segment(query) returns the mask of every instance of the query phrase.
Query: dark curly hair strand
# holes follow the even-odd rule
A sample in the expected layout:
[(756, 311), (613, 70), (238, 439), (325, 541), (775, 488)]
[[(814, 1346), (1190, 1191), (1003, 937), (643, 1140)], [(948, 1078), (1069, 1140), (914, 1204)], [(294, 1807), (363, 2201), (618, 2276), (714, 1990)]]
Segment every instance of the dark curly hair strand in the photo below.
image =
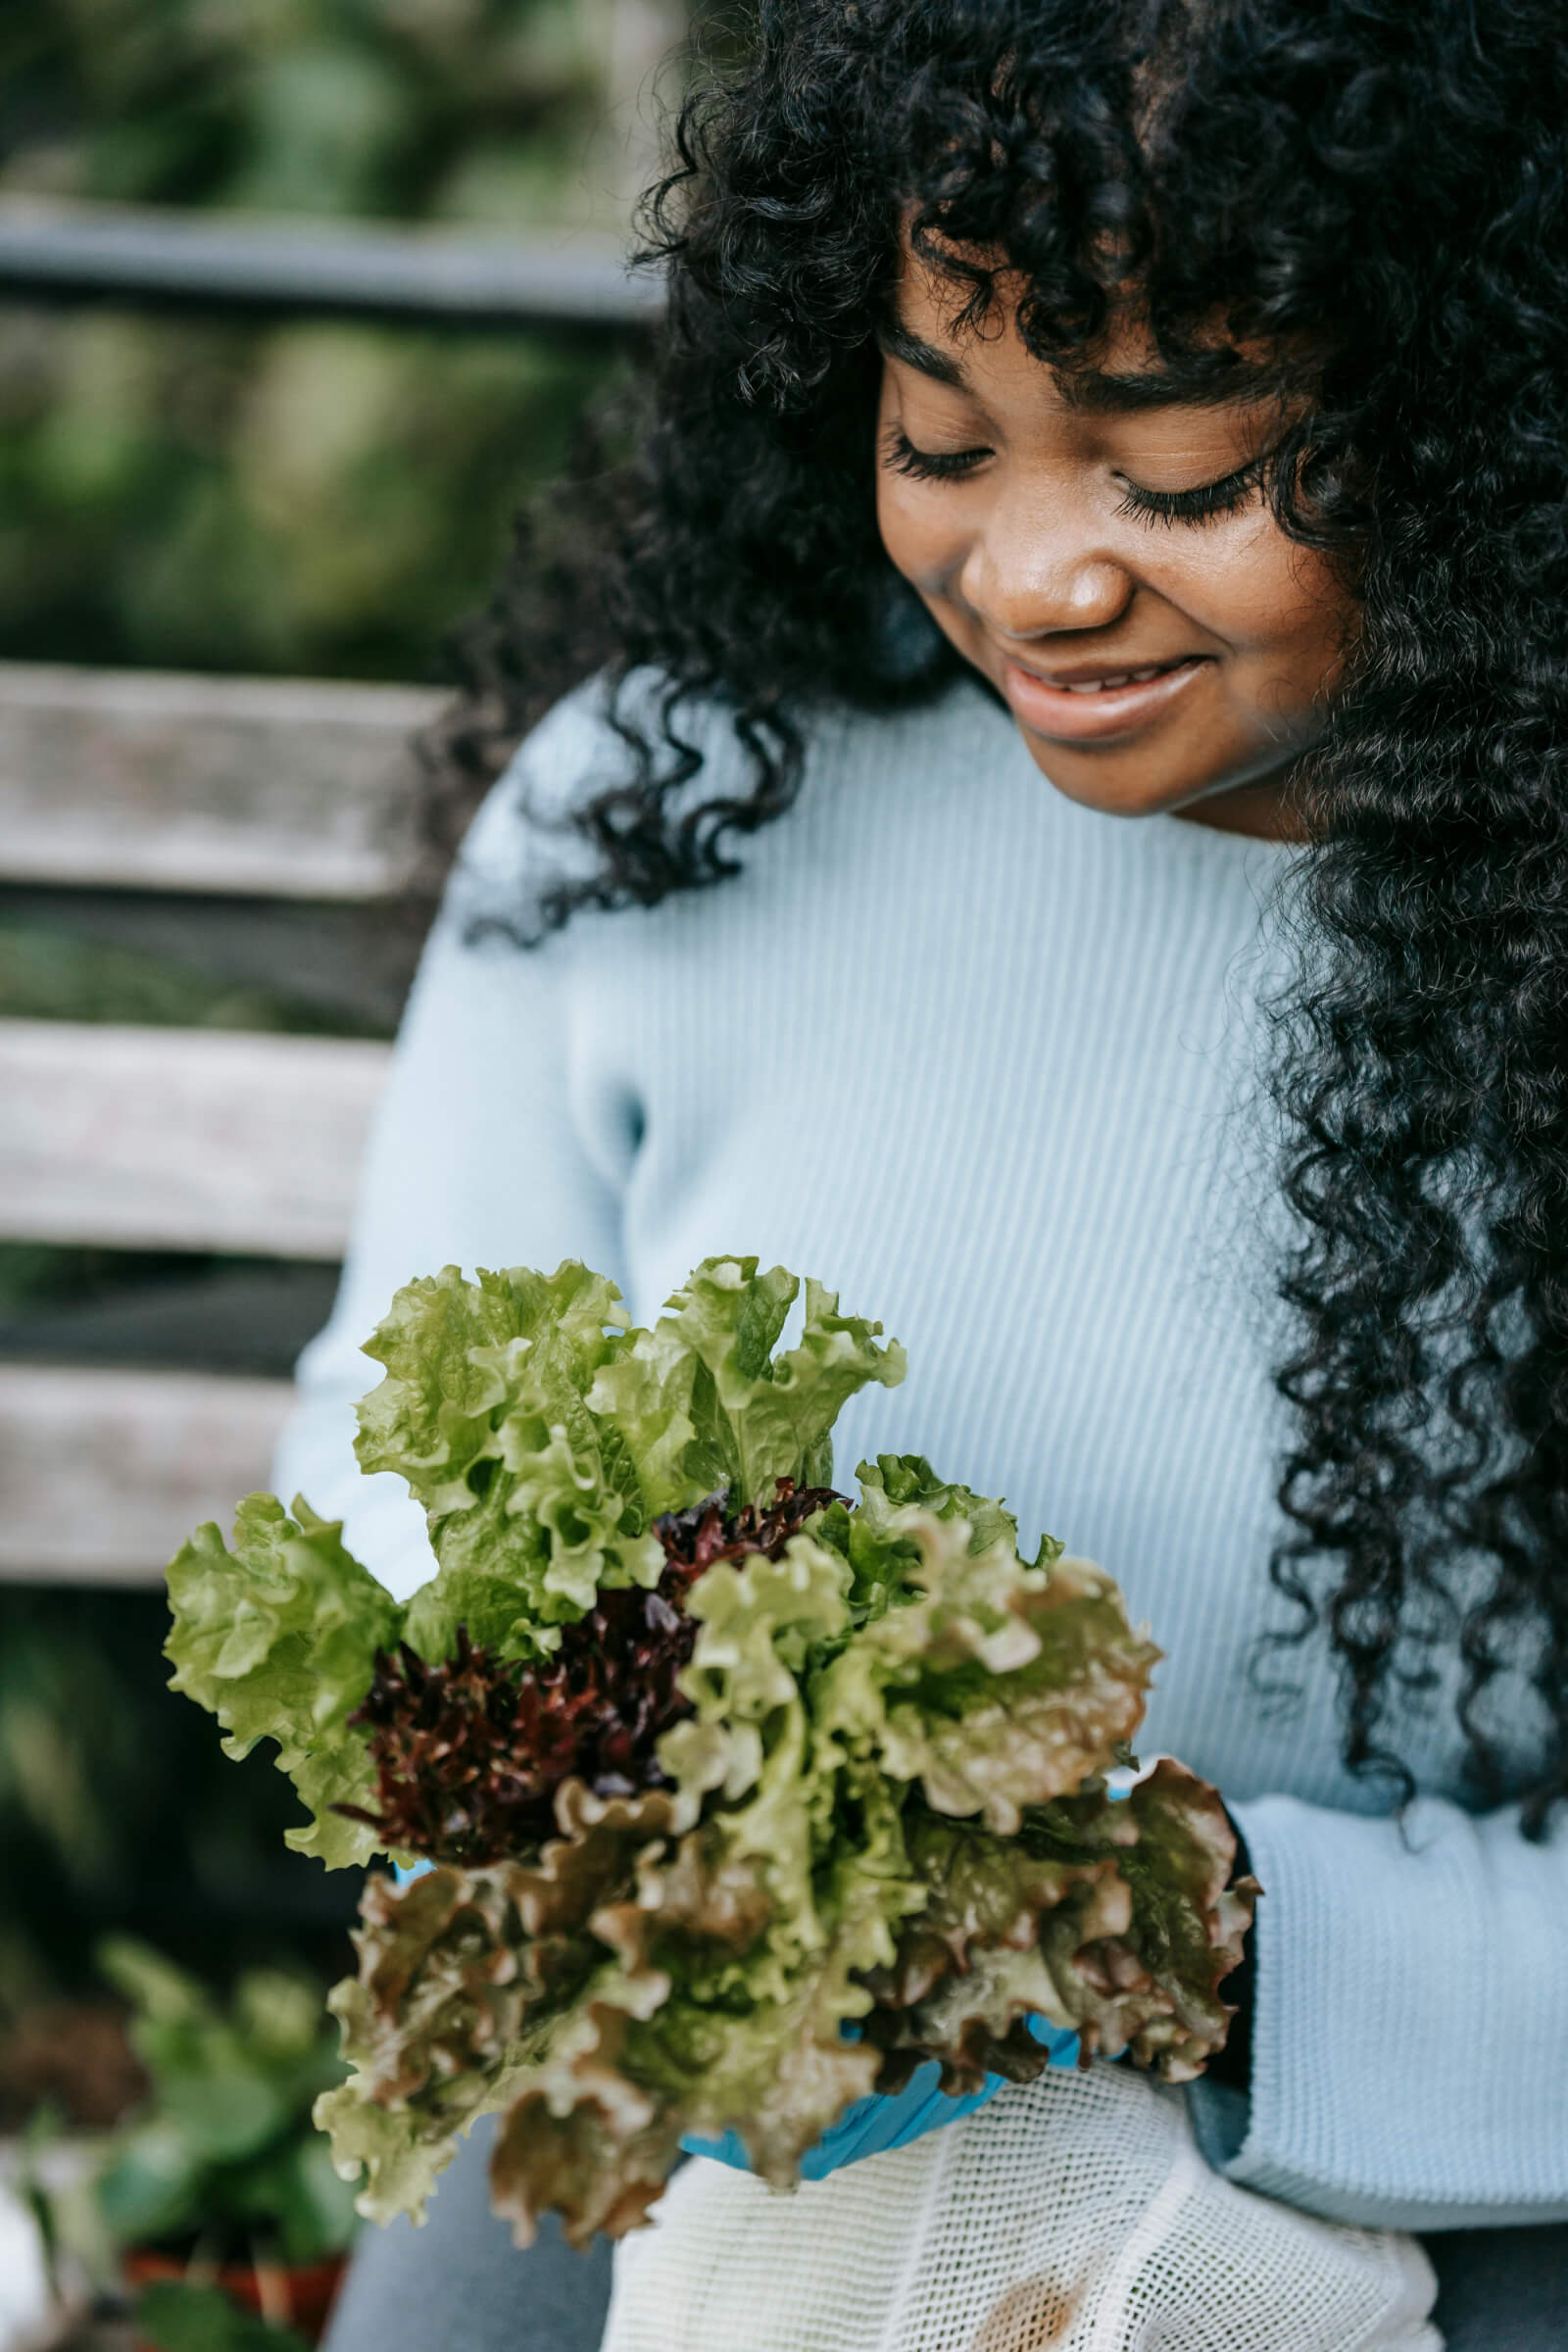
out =
[[(1280, 1490), (1294, 1532), (1271, 1565), (1305, 1633), (1324, 1628), (1341, 1668), (1348, 1766), (1413, 1786), (1389, 1738), (1396, 1697), (1431, 1684), (1440, 1647), (1458, 1648), (1467, 1750), (1483, 1790), (1521, 1793), (1531, 1835), (1568, 1786), (1568, 238), (1565, 234), (1568, 41), (1557, 0), (764, 0), (737, 70), (702, 81), (679, 118), (673, 171), (649, 203), (649, 250), (667, 270), (669, 312), (642, 404), (587, 441), (565, 492), (528, 526), (495, 606), (459, 645), (466, 698), (445, 738), (445, 808), (459, 818), (529, 722), (571, 682), (603, 669), (630, 766), (573, 817), (598, 862), (544, 901), (546, 929), (584, 906), (646, 905), (734, 872), (738, 839), (788, 810), (802, 776), (804, 714), (826, 703), (886, 709), (940, 692), (962, 666), (891, 569), (875, 533), (875, 334), (904, 228), (984, 321), (998, 299), (987, 255), (1022, 273), (1021, 330), (1040, 359), (1068, 369), (1090, 358), (1119, 291), (1134, 282), (1165, 358), (1200, 371), (1268, 350), (1309, 402), (1274, 455), (1267, 489), (1282, 527), (1340, 562), (1360, 602), (1361, 635), (1321, 742), (1296, 779), (1309, 823), (1299, 977), (1279, 1013), (1279, 1094), (1291, 1121), (1285, 1188), (1302, 1235), (1283, 1278), (1299, 1338), (1277, 1375), (1299, 1423)], [(703, 762), (683, 718), (699, 700), (726, 708), (749, 757), (750, 793), (673, 809)], [(1522, 1669), (1544, 1705), (1546, 1744), (1524, 1761), (1497, 1733), (1488, 1692), (1505, 1669)], [(661, 678), (656, 724), (639, 723), (623, 688), (634, 670)]]

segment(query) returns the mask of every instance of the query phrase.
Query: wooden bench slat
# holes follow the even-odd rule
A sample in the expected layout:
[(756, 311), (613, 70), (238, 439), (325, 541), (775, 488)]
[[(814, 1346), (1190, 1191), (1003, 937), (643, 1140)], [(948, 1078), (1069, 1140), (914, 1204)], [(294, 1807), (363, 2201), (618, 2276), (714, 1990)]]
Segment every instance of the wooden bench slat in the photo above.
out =
[(271, 1453), (292, 1395), (285, 1381), (102, 1368), (0, 1365), (0, 1580), (160, 1585), (167, 1560), (199, 1523), (215, 1518), (227, 1536), (238, 1496), (269, 1484)]
[(343, 1252), (368, 1126), (385, 1077), (391, 1049), (371, 1043), (225, 1032), (0, 1021), (0, 1236), (13, 1240), (334, 1259)]
[[(333, 1016), (349, 1034), (395, 1030), (422, 944), (416, 923), (372, 905), (308, 905), (298, 902), (118, 889), (79, 889), (10, 883), (0, 877), (0, 923), (110, 948), (177, 966), (183, 975), (208, 979), (216, 998), (236, 990), (309, 1006), (317, 1020)], [(38, 1017), (63, 1017), (51, 1008)]]
[(414, 687), (81, 669), (68, 665), (0, 663), (0, 880), (69, 886), (191, 892), (334, 902), (363, 902), (394, 897), (407, 883), (416, 857), (417, 766), (412, 739), (441, 709), (441, 694)]
[[(437, 323), (455, 328), (545, 327), (621, 331), (653, 323), (664, 302), (659, 279), (629, 270), (623, 237), (585, 227), (545, 233), (417, 226), (383, 221), (224, 214), (17, 193), (0, 202), (0, 289), (13, 296), (60, 300), (104, 299), (162, 308), (360, 317)], [(679, 28), (665, 24), (632, 81), (638, 83)]]

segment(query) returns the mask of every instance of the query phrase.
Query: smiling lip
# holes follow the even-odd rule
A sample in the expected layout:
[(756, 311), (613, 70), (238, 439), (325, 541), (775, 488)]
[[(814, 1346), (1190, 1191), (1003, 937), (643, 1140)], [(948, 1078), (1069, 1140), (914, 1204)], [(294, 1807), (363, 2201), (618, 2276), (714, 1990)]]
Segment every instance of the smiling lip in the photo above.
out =
[(1046, 676), (1007, 658), (1004, 662), (1001, 687), (1018, 721), (1035, 733), (1061, 742), (1088, 742), (1129, 735), (1159, 718), (1206, 664), (1207, 657), (1189, 657), (1163, 664), (1083, 664)]

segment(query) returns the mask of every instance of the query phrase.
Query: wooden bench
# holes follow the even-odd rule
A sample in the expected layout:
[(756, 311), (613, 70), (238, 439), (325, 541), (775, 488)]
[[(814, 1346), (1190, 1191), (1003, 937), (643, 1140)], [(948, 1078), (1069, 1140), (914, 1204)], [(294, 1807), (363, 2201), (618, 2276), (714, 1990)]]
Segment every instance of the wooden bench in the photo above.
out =
[[(233, 985), (304, 1000), (361, 1036), (312, 1037), (0, 1020), (0, 1241), (267, 1256), (293, 1270), (339, 1257), (387, 1049), (362, 1033), (391, 1029), (410, 974), (415, 927), (391, 916), (416, 858), (415, 736), (441, 699), (421, 690), (0, 663), (0, 914), (196, 965)], [(16, 196), (0, 199), (0, 299), (257, 318), (358, 317), (511, 334), (524, 327), (635, 350), (663, 303), (660, 281), (627, 276), (621, 239), (582, 230), (538, 237), (357, 222), (253, 219)], [(0, 1363), (0, 1578), (153, 1583), (188, 1529), (266, 1478), (288, 1384), (204, 1371), (37, 1359)], [(657, 5), (611, 0), (605, 102), (629, 187), (645, 176), (635, 93), (682, 27)]]
[[(416, 858), (416, 766), (411, 743), (441, 699), (422, 690), (0, 664), (0, 909), (127, 944), (176, 943), (187, 960), (389, 1020), (412, 959), (412, 933), (389, 916)], [(362, 1038), (0, 1019), (0, 1240), (334, 1261), (344, 1249), (360, 1155), (391, 1049)], [(289, 1396), (286, 1381), (172, 1369), (14, 1361), (0, 1364), (0, 1578), (156, 1584), (170, 1553), (199, 1520), (226, 1517), (238, 1494), (267, 1481), (270, 1449)]]

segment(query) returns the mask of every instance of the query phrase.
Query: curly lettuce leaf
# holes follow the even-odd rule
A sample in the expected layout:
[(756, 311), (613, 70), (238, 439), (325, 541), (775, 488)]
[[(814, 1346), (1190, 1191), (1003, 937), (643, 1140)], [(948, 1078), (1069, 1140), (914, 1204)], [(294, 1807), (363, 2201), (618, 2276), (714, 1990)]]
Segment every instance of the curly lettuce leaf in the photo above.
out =
[(778, 1963), (825, 1943), (813, 1890), (813, 1864), (832, 1838), (833, 1774), (815, 1759), (802, 1675), (810, 1657), (849, 1630), (848, 1567), (840, 1554), (805, 1534), (794, 1536), (777, 1561), (761, 1555), (712, 1566), (693, 1587), (686, 1603), (700, 1630), (679, 1686), (695, 1706), (693, 1717), (662, 1736), (657, 1752), (662, 1769), (695, 1799), (721, 1786), (730, 1808), (725, 1821), (737, 1851), (758, 1857), (778, 1904)]
[(903, 1928), (894, 1960), (868, 1980), (876, 2001), (865, 2027), (866, 2039), (884, 2054), (877, 2089), (895, 2093), (929, 2059), (941, 2063), (943, 2088), (957, 2095), (979, 2089), (987, 2073), (1030, 2081), (1050, 2063), (1050, 2053), (1028, 2031), (1029, 2016), (1038, 2013), (1059, 2028), (1077, 2029), (1082, 2021), (1050, 1970), (1041, 1946), (1047, 1922), (1071, 1948), (1099, 1924), (1108, 1889), (1112, 1917), (1120, 1923), (1126, 1902), (1113, 1856), (1041, 1854), (969, 1822), (953, 1822), (915, 1809), (906, 1821), (909, 1862), (927, 1891), (926, 1905)]
[(737, 2007), (732, 1980), (735, 1964), (763, 1936), (772, 1908), (755, 1870), (730, 1851), (721, 1823), (689, 1830), (673, 1846), (645, 1845), (617, 1900), (600, 1906), (590, 1924), (607, 1957), (573, 2015), (528, 2077), (508, 2114), (492, 2164), (493, 2199), (522, 2244), (530, 2241), (540, 2213), (557, 2210), (569, 2241), (582, 2246), (597, 2230), (618, 2234), (640, 2221), (663, 2185), (678, 2151), (687, 2097), (696, 2083), (712, 2080), (709, 2064), (736, 2018), (709, 2007), (715, 1985), (729, 1985), (729, 2012)]
[(387, 1367), (384, 1379), (361, 1403), (357, 1452), (364, 1470), (398, 1472), (425, 1510), (439, 1571), (410, 1604), (409, 1639), (426, 1659), (450, 1656), (462, 1624), (475, 1642), (508, 1657), (536, 1657), (552, 1647), (548, 1629), (581, 1616), (601, 1586), (652, 1585), (663, 1566), (634, 1457), (613, 1432), (610, 1444), (585, 1399), (598, 1374), (624, 1348), (627, 1317), (614, 1284), (569, 1259), (549, 1276), (524, 1268), (480, 1273), (471, 1283), (454, 1266), (404, 1287), (365, 1350)]
[(737, 1816), (713, 1816), (662, 1854), (651, 1849), (638, 1859), (634, 1889), (594, 1915), (593, 1932), (615, 1952), (618, 1964), (598, 1974), (583, 2003), (510, 2111), (492, 2168), (497, 2201), (525, 2243), (541, 2211), (558, 2210), (570, 2242), (583, 2244), (595, 2229), (617, 2234), (639, 2222), (663, 2185), (683, 2133), (738, 2132), (759, 2174), (781, 2187), (797, 2180), (802, 2158), (833, 2121), (873, 2085), (881, 2056), (844, 2032), (870, 2007), (860, 1975), (893, 1953), (893, 1924), (918, 1894), (840, 1850), (824, 1873), (815, 1907), (825, 1934), (804, 1962), (782, 1966), (781, 1922), (760, 1857), (736, 1836)]
[(696, 1358), (690, 1409), (695, 1430), (686, 1460), (706, 1492), (727, 1486), (736, 1505), (770, 1500), (779, 1476), (809, 1486), (829, 1486), (832, 1475), (831, 1428), (843, 1403), (870, 1382), (896, 1387), (906, 1374), (906, 1353), (896, 1342), (877, 1347), (882, 1324), (839, 1314), (838, 1295), (807, 1278), (804, 1326), (798, 1346), (776, 1356), (773, 1352), (800, 1289), (799, 1279), (779, 1266), (760, 1275), (756, 1257), (714, 1257), (705, 1260), (665, 1303), (670, 1312), (655, 1329)]
[(886, 1942), (885, 1922), (867, 1887), (860, 1886), (857, 1905), (839, 1920), (831, 1942), (812, 1965), (795, 1974), (780, 1996), (717, 2006), (672, 1995), (655, 2016), (628, 2029), (624, 2063), (640, 2082), (662, 2094), (661, 2105), (678, 2122), (679, 2132), (717, 2136), (733, 2129), (747, 2147), (754, 2171), (780, 2187), (799, 2178), (800, 2160), (846, 2109), (872, 2089), (879, 2062), (876, 2053), (845, 2035), (843, 2027), (861, 2018), (868, 2003), (854, 1975), (859, 1960)]
[(693, 1382), (701, 1366), (671, 1324), (662, 1322), (650, 1332), (638, 1328), (629, 1334), (625, 1348), (598, 1370), (586, 1400), (597, 1421), (605, 1457), (634, 1485), (649, 1519), (701, 1500), (724, 1481), (709, 1476), (710, 1466), (696, 1450), (697, 1430), (692, 1414)]
[[(508, 2110), (494, 2164), (496, 2201), (526, 2243), (539, 2211), (560, 2210), (574, 2240), (630, 2227), (662, 2185), (678, 2150), (693, 2027), (707, 1997), (735, 2003), (726, 1969), (763, 1935), (772, 1908), (755, 1870), (728, 1851), (720, 1825), (694, 1826), (694, 1809), (663, 1792), (603, 1800), (571, 1782), (557, 1796), (563, 1838), (545, 1847), (537, 1866), (435, 1871), (400, 1890), (373, 1880), (363, 1897), (359, 1977), (332, 1993), (355, 2075), (316, 2108), (344, 2175), (363, 2163), (368, 2175), (359, 2209), (374, 2220), (421, 2207), (459, 2133), (484, 2113)], [(630, 2048), (627, 2035), (665, 2010), (677, 1978), (686, 1989), (660, 2029), (675, 2058), (655, 2039)]]
[(1028, 1818), (1016, 1838), (920, 1814), (906, 1823), (910, 1861), (932, 1892), (928, 1906), (903, 1931), (895, 1964), (870, 1980), (877, 2000), (865, 2035), (887, 2054), (879, 2089), (896, 2089), (927, 2058), (941, 2061), (947, 2089), (973, 2089), (987, 2071), (1029, 2081), (1045, 2061), (1026, 2025), (1033, 2011), (1078, 2033), (1084, 2055), (1130, 2053), (1173, 2082), (1191, 2080), (1223, 2044), (1232, 2011), (1219, 1997), (1219, 1983), (1238, 1964), (1258, 1889), (1250, 1878), (1230, 1883), (1237, 1844), (1216, 1790), (1180, 1766), (1163, 1759), (1123, 1804), (1110, 1801), (1101, 1781)]
[(1251, 1877), (1232, 1881), (1237, 1849), (1235, 1833), (1216, 1788), (1171, 1759), (1163, 1758), (1119, 1805), (1089, 1792), (1054, 1811), (1055, 1831), (1113, 1851), (1128, 1896), (1124, 1919), (1110, 1919), (1070, 1949), (1048, 1929), (1041, 1940), (1054, 1978), (1081, 2028), (1087, 2051), (1127, 2049), (1171, 2082), (1191, 2081), (1224, 2042), (1232, 2010), (1219, 1996), (1219, 1984), (1239, 1964), (1260, 1887)]
[[(912, 1508), (943, 1521), (962, 1520), (968, 1528), (969, 1549), (977, 1554), (1000, 1544), (1014, 1552), (1017, 1544), (1017, 1521), (1003, 1501), (980, 1495), (958, 1483), (942, 1480), (923, 1455), (884, 1453), (857, 1467), (860, 1497), (853, 1509), (841, 1501), (827, 1508), (815, 1527), (818, 1539), (839, 1550), (852, 1566), (851, 1610), (858, 1627), (917, 1594), (922, 1553), (905, 1514)], [(1061, 1555), (1061, 1544), (1045, 1537), (1034, 1566), (1047, 1565)]]
[[(839, 2066), (837, 2026), (864, 2015), (869, 1997), (848, 1975), (891, 1960), (894, 1928), (926, 1898), (906, 1855), (900, 1821), (902, 1790), (817, 1735), (811, 1704), (818, 1659), (850, 1635), (849, 1568), (843, 1556), (808, 1534), (795, 1536), (780, 1558), (716, 1564), (693, 1588), (689, 1604), (701, 1627), (681, 1685), (694, 1703), (694, 1717), (665, 1734), (658, 1746), (661, 1764), (695, 1802), (717, 1790), (727, 1849), (757, 1867), (774, 1911), (766, 1944), (748, 1961), (745, 1989), (752, 2019), (729, 2070), (751, 2066), (743, 2050), (776, 2044), (774, 2064), (788, 2069), (778, 2021), (809, 2002), (819, 2020), (831, 2010), (831, 2062), (821, 2080), (847, 2081), (860, 2072)], [(756, 2160), (772, 2177), (792, 2165), (790, 2131), (751, 2082), (731, 2115), (713, 2126), (757, 2132)]]
[(251, 1494), (238, 1505), (231, 1551), (213, 1523), (202, 1526), (169, 1565), (168, 1587), (173, 1622), (165, 1649), (175, 1668), (171, 1684), (215, 1713), (225, 1732), (224, 1752), (240, 1759), (264, 1737), (277, 1741), (277, 1762), (314, 1817), (311, 1826), (288, 1831), (287, 1843), (335, 1867), (364, 1862), (376, 1850), (375, 1833), (329, 1810), (338, 1802), (369, 1803), (375, 1783), (366, 1738), (346, 1724), (370, 1686), (375, 1651), (399, 1640), (404, 1616), (396, 1601), (342, 1545), (340, 1523), (321, 1521), (299, 1499), (292, 1518), (270, 1494)]
[(334, 2162), (345, 2179), (366, 2168), (359, 2211), (380, 2222), (406, 2211), (418, 2221), (435, 2179), (455, 2153), (458, 2133), (510, 2102), (529, 2068), (545, 2055), (553, 2026), (568, 2015), (607, 1958), (589, 1924), (596, 1910), (631, 1883), (638, 1854), (689, 1827), (692, 1812), (665, 1791), (603, 1800), (572, 1781), (557, 1791), (557, 1817), (563, 1833), (530, 1866), (511, 1861), (473, 1870), (439, 1866), (400, 1887), (384, 1877), (371, 1877), (362, 1894), (358, 1976), (335, 1986), (327, 2003), (340, 2022), (350, 2080), (316, 2102), (316, 2121), (331, 2137)]
[(607, 1971), (595, 1993), (553, 2044), (509, 2108), (491, 2162), (492, 2208), (513, 2224), (514, 2243), (529, 2245), (541, 2211), (558, 2211), (567, 2242), (583, 2250), (598, 2231), (618, 2236), (641, 2222), (663, 2187), (679, 2148), (678, 2117), (636, 2083), (622, 2061), (630, 2019), (657, 2006), (664, 1996), (664, 1981), (652, 1971), (637, 1979)]
[(652, 1521), (724, 1488), (739, 1501), (771, 1500), (778, 1476), (818, 1484), (831, 1470), (830, 1425), (844, 1400), (868, 1381), (902, 1379), (903, 1351), (874, 1345), (880, 1326), (839, 1314), (837, 1297), (809, 1280), (800, 1346), (773, 1355), (800, 1284), (780, 1268), (760, 1275), (756, 1259), (712, 1258), (698, 1267), (653, 1331), (630, 1331), (614, 1284), (568, 1260), (549, 1276), (518, 1268), (466, 1281), (456, 1267), (405, 1287), (367, 1348), (387, 1374), (360, 1408), (359, 1459), (366, 1471), (396, 1470), (425, 1508), (439, 1572), (410, 1605), (409, 1638), (426, 1658), (450, 1655), (459, 1626), (505, 1657), (537, 1657), (554, 1647), (553, 1629), (583, 1614), (602, 1587), (656, 1584), (663, 1564)]
[[(963, 1521), (969, 1529), (969, 1550), (979, 1554), (1002, 1543), (1017, 1548), (1017, 1521), (1002, 1500), (980, 1495), (962, 1484), (941, 1479), (924, 1456), (881, 1454), (871, 1463), (860, 1462), (856, 1472), (861, 1495), (856, 1516), (860, 1532), (888, 1543), (908, 1542), (898, 1516), (900, 1510), (918, 1509), (943, 1522)], [(1034, 1565), (1047, 1565), (1060, 1556), (1063, 1546), (1054, 1539), (1046, 1538)]]
[(531, 1362), (533, 1378), (558, 1403), (584, 1392), (629, 1320), (614, 1284), (569, 1259), (549, 1276), (524, 1268), (479, 1272), (470, 1282), (455, 1264), (404, 1286), (362, 1351), (386, 1368), (382, 1382), (361, 1401), (356, 1454), (366, 1472), (396, 1471), (434, 1519), (469, 1507), (472, 1464), (493, 1457), (494, 1421), (516, 1389), (521, 1364)]
[(815, 1729), (850, 1754), (872, 1759), (895, 1780), (918, 1783), (933, 1809), (955, 1815), (979, 1814), (998, 1833), (1013, 1835), (1024, 1810), (1076, 1788), (1140, 1723), (1156, 1647), (1129, 1627), (1114, 1584), (1087, 1563), (1057, 1559), (1053, 1566), (1023, 1564), (1005, 1534), (977, 1552), (965, 1518), (939, 1518), (913, 1504), (887, 1509), (884, 1533), (913, 1541), (918, 1555), (906, 1577), (920, 1596), (871, 1619), (824, 1665), (811, 1701)]

